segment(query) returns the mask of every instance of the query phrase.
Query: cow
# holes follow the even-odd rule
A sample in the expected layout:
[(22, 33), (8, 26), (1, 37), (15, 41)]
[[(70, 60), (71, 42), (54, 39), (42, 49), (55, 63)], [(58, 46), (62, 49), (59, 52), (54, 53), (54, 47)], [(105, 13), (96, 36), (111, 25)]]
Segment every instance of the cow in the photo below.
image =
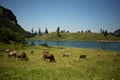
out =
[(31, 50), (31, 54), (33, 54), (33, 50)]
[(12, 57), (13, 56), (16, 54), (16, 51), (11, 51), (9, 52), (8, 53), (8, 57)]
[(20, 59), (28, 61), (29, 58), (27, 56), (25, 52), (18, 52), (14, 54), (15, 59), (16, 58), (20, 58)]
[(116, 56), (120, 56), (120, 53), (117, 53)]
[(80, 55), (79, 59), (82, 58), (86, 58), (86, 55)]
[(17, 51), (12, 51), (8, 49), (4, 50), (7, 52), (8, 57), (12, 57), (16, 52)]
[(43, 58), (44, 60), (49, 59), (51, 63), (52, 62), (56, 62), (55, 57), (54, 59), (54, 55), (50, 54), (48, 51), (44, 51), (43, 54)]
[(63, 58), (64, 57), (69, 57), (69, 53), (67, 53), (63, 50), (61, 50)]
[(69, 53), (63, 53), (63, 57), (69, 57)]

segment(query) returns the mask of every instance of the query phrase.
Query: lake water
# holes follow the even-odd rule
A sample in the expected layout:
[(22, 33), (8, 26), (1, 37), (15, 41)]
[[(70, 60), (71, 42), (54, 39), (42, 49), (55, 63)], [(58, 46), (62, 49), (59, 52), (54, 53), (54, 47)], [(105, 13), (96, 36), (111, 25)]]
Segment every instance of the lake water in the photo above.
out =
[(56, 41), (42, 40), (34, 40), (32, 41), (28, 41), (28, 44), (31, 44), (33, 41), (35, 45), (38, 45), (46, 43), (47, 44), (50, 46), (68, 46), (72, 47), (85, 48), (96, 48), (101, 49), (102, 48), (111, 50), (115, 50), (120, 51), (120, 42), (88, 42), (74, 41)]

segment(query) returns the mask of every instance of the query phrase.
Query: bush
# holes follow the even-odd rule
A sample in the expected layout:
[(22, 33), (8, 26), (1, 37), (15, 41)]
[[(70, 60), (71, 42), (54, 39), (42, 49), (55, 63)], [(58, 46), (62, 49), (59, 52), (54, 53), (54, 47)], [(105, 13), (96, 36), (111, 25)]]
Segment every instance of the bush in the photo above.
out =
[(49, 45), (45, 43), (41, 44), (40, 45), (40, 46), (49, 47)]

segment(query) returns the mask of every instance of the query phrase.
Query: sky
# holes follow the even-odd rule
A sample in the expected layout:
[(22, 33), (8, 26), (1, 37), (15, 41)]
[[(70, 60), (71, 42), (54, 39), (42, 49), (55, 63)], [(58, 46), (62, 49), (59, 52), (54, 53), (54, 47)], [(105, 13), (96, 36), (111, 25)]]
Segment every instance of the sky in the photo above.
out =
[(1, 5), (6, 8), (10, 9), (14, 13), (17, 18), (18, 22), (21, 26), (23, 28), (28, 31), (31, 31), (32, 27), (36, 32), (40, 28), (42, 32), (44, 32), (46, 27), (50, 33), (51, 32), (56, 31), (58, 26), (59, 26), (61, 31), (62, 30), (73, 32), (81, 31), (81, 30), (85, 31), (90, 29), (93, 32), (100, 32), (100, 30), (101, 28), (108, 31), (109, 32), (113, 32), (118, 29), (120, 29), (120, 0), (0, 0), (0, 5)]

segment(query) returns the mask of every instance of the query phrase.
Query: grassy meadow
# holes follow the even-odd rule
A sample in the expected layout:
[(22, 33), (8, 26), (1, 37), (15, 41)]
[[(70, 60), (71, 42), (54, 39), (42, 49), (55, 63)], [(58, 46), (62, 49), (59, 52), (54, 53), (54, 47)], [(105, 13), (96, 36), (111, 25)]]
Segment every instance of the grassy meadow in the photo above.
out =
[[(64, 47), (51, 47), (37, 46), (33, 46), (18, 44), (19, 43), (13, 44), (8, 45), (6, 44), (0, 43), (0, 80), (120, 80), (120, 56), (116, 56), (117, 53), (120, 53), (119, 51), (114, 51), (98, 49), (86, 49), (82, 48)], [(9, 58), (4, 50), (5, 49), (9, 49), (19, 51), (24, 51), (26, 52), (28, 57), (29, 57), (29, 61), (24, 61), (20, 59), (16, 59), (12, 57), (13, 58)], [(49, 52), (55, 56), (56, 62), (49, 62), (49, 60), (44, 61), (42, 58), (42, 53), (44, 50), (48, 50)], [(62, 52), (69, 53), (69, 57), (62, 57)], [(86, 55), (86, 59), (79, 59), (79, 57), (81, 54), (85, 54)], [(32, 55), (30, 52), (32, 50), (34, 51)]]
[(120, 41), (120, 37), (118, 37), (108, 34), (110, 35), (104, 36), (104, 34), (100, 33), (87, 32), (77, 33), (72, 33), (64, 32), (59, 34), (62, 36), (58, 37), (56, 32), (52, 32), (52, 33), (41, 35), (43, 36), (37, 36), (33, 38), (30, 39), (44, 40), (65, 40), (69, 41), (67, 40), (78, 41)]

